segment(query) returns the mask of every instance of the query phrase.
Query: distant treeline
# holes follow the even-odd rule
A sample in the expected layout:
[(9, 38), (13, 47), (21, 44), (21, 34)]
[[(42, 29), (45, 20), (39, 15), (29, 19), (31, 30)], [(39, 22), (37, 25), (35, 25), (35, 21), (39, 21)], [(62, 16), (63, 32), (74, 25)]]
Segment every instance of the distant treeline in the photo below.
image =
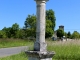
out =
[[(32, 14), (34, 15), (28, 15), (25, 21), (24, 22), (24, 27), (20, 28), (19, 25), (20, 24), (15, 23), (10, 27), (5, 27), (1, 30), (0, 31), (0, 38), (17, 38), (21, 39), (30, 38), (32, 39), (36, 37), (36, 15)], [(56, 19), (54, 11), (51, 9), (47, 10), (46, 11), (46, 25), (45, 38), (48, 38), (54, 36), (54, 31), (56, 24)], [(57, 31), (57, 35), (56, 33), (57, 37), (59, 37), (60, 38), (64, 36), (67, 38), (75, 39), (79, 39), (80, 37), (80, 33), (76, 31), (75, 31), (71, 34), (70, 32), (66, 33), (65, 31), (59, 29), (55, 31)]]
[(62, 38), (64, 36), (66, 37), (64, 38), (76, 39), (80, 39), (80, 33), (76, 31), (75, 31), (71, 34), (70, 30), (68, 33), (66, 32), (62, 29), (58, 29), (57, 32), (57, 37)]

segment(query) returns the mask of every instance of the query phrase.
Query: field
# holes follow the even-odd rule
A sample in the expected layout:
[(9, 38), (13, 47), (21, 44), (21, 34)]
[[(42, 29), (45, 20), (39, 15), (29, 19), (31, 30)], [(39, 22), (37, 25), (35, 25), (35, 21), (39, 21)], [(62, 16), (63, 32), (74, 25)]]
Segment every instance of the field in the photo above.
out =
[[(66, 42), (58, 41), (47, 41), (48, 47), (47, 46), (48, 51), (54, 51), (56, 53), (53, 57), (53, 60), (80, 60), (80, 41), (79, 40), (75, 40), (73, 41), (64, 41)], [(15, 55), (3, 58), (0, 58), (0, 60), (28, 60), (28, 58), (26, 54), (22, 52), (22, 53)], [(31, 45), (34, 43), (30, 41), (31, 42), (28, 41), (28, 45), (32, 46)], [(22, 44), (23, 46), (23, 42), (21, 42)], [(18, 47), (20, 45), (19, 43)], [(27, 41), (26, 40), (26, 42), (27, 42)], [(25, 44), (26, 46), (26, 43)], [(30, 43), (31, 44), (29, 44), (29, 43)], [(17, 46), (17, 45), (16, 44), (16, 46)]]
[(60, 41), (52, 43), (54, 42), (48, 42), (48, 50), (53, 51), (55, 51), (56, 54), (54, 55), (53, 60), (55, 59), (60, 60), (80, 60), (80, 41), (76, 40), (78, 41), (68, 41), (62, 42)]
[(0, 48), (5, 48), (10, 47), (23, 46), (30, 46), (31, 45), (32, 46), (34, 41), (28, 40), (15, 39), (5, 39), (7, 40), (3, 39), (0, 39)]

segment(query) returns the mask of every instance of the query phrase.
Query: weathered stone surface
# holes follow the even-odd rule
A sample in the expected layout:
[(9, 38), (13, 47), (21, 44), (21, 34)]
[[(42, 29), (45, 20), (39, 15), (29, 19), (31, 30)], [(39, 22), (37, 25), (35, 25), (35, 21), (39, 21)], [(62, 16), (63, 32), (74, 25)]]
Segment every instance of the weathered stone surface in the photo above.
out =
[(31, 57), (30, 56), (29, 60), (52, 60), (52, 58), (48, 58), (42, 59)]
[[(45, 43), (45, 25), (46, 25), (45, 22), (46, 19), (45, 19), (45, 3), (46, 1), (45, 0), (37, 1), (37, 24), (36, 25), (37, 28), (36, 28), (36, 41), (34, 45), (34, 49), (35, 51), (46, 51), (46, 46), (48, 45)], [(44, 1), (42, 2), (42, 1)]]
[(45, 42), (39, 43), (40, 42), (35, 42), (34, 45), (34, 51), (45, 51), (46, 53), (47, 49), (47, 44)]
[(28, 54), (29, 60), (52, 60), (52, 58), (55, 53), (53, 52), (47, 52), (49, 51), (45, 52), (35, 51), (27, 51), (26, 53)]

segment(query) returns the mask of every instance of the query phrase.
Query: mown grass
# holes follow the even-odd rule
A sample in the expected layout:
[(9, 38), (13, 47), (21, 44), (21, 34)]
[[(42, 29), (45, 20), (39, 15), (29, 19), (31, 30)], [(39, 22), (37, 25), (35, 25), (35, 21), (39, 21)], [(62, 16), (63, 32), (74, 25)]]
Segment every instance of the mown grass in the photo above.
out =
[(34, 41), (26, 40), (14, 39), (5, 39), (7, 40), (3, 39), (0, 39), (0, 48), (4, 48), (11, 47), (24, 46), (32, 46)]
[[(48, 51), (55, 51), (56, 54), (53, 56), (53, 60), (80, 60), (80, 41), (68, 41), (64, 42), (58, 41), (47, 41), (48, 46), (47, 50), (48, 48)], [(3, 58), (0, 58), (0, 60), (28, 60), (28, 58), (26, 54), (25, 53), (21, 53), (16, 55), (15, 55)]]

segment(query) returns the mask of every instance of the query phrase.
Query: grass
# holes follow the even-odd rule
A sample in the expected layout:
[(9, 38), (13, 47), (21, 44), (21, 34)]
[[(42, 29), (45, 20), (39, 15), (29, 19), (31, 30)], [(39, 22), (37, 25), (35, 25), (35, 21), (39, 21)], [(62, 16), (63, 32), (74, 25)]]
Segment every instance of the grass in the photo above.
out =
[(63, 42), (60, 41), (56, 42), (52, 43), (54, 42), (48, 42), (48, 50), (53, 51), (57, 52), (56, 53), (53, 58), (53, 60), (80, 60), (80, 41), (71, 41)]
[(28, 40), (24, 40), (16, 39), (17, 40), (13, 39), (8, 39), (6, 40), (0, 39), (0, 48), (4, 48), (11, 47), (24, 46), (32, 46), (33, 45), (33, 41)]
[(0, 58), (0, 60), (28, 60), (28, 58), (25, 53), (21, 53), (19, 54), (10, 56), (2, 58)]
[[(53, 60), (80, 60), (80, 40), (75, 40), (77, 41), (68, 41), (64, 42), (58, 41), (47, 41), (48, 47), (47, 49), (50, 51), (55, 51), (56, 54), (53, 56)], [(28, 60), (28, 58), (25, 53), (22, 53), (15, 55), (3, 58), (0, 58), (0, 60)]]

